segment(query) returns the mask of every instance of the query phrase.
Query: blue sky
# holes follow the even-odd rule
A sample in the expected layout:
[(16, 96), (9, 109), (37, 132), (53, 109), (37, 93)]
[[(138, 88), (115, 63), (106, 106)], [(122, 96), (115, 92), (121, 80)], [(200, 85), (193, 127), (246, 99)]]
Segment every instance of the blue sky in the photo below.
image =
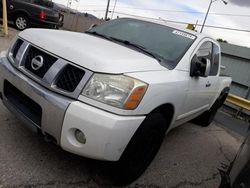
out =
[[(128, 17), (128, 15), (123, 15), (122, 13), (130, 14), (135, 15), (152, 18), (160, 20), (165, 20), (163, 19), (192, 23), (198, 22), (198, 24), (202, 24), (205, 16), (204, 12), (205, 13), (208, 7), (210, 0), (187, 0), (183, 1), (169, 0), (117, 0), (117, 5), (115, 11), (118, 12), (113, 14), (114, 18), (118, 17)], [(225, 6), (222, 0), (218, 0), (212, 4), (211, 10), (207, 20), (206, 24), (210, 25), (243, 29), (250, 30), (250, 4), (250, 0), (227, 0), (230, 2)], [(231, 43), (250, 47), (250, 33), (244, 32), (239, 32), (216, 29), (206, 28), (205, 27), (204, 32), (207, 33), (215, 38), (223, 38)], [(104, 12), (106, 8), (107, 0), (79, 0), (78, 3), (73, 0), (72, 8), (77, 8), (79, 11), (88, 12), (95, 15), (100, 18), (104, 17)], [(249, 15), (248, 17), (243, 17), (223, 15), (215, 15), (216, 13)], [(55, 2), (60, 3), (66, 5), (68, 0), (52, 0)], [(110, 10), (113, 10), (115, 0), (111, 0)], [(147, 9), (161, 9), (161, 11), (151, 10)], [(174, 11), (186, 11), (184, 12), (172, 12)], [(185, 27), (185, 25), (180, 25), (181, 27)], [(193, 13), (195, 12), (203, 12), (201, 13)], [(110, 12), (109, 16), (113, 15)], [(170, 10), (168, 11), (162, 11), (164, 10)]]

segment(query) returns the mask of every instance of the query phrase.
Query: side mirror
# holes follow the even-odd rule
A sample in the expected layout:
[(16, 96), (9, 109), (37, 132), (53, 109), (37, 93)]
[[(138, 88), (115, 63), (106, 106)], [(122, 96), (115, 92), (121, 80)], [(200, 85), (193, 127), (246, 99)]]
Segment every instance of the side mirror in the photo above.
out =
[(210, 60), (203, 57), (200, 59), (199, 59), (196, 54), (191, 61), (190, 76), (193, 77), (208, 77), (209, 73), (210, 73), (211, 65), (211, 64)]

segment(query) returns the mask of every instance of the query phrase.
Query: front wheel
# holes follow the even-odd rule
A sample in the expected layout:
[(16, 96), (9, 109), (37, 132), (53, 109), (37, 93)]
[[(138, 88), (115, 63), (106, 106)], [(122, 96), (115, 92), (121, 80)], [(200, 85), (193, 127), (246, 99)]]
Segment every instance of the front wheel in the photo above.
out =
[(23, 15), (18, 15), (15, 17), (14, 24), (16, 28), (17, 29), (21, 31), (26, 30), (24, 29), (28, 28), (29, 24), (29, 20), (28, 20), (27, 16)]
[(115, 168), (115, 172), (114, 174), (116, 182), (120, 185), (125, 185), (130, 183), (139, 177), (146, 169), (154, 158), (158, 151), (163, 141), (165, 135), (166, 127), (166, 120), (161, 113), (153, 113), (148, 115), (144, 121), (138, 129), (132, 138), (120, 159), (117, 163)]

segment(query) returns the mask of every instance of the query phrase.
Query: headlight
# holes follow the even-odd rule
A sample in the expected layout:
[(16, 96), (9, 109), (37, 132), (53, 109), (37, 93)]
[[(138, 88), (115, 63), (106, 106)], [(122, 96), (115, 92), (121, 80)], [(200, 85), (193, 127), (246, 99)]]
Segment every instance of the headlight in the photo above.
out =
[(144, 95), (147, 88), (147, 84), (138, 80), (122, 75), (116, 75), (98, 74), (94, 74), (91, 79), (88, 83), (83, 90), (82, 95), (86, 96), (87, 97), (98, 101), (109, 105), (124, 109), (128, 109), (131, 110), (136, 108), (139, 104)]

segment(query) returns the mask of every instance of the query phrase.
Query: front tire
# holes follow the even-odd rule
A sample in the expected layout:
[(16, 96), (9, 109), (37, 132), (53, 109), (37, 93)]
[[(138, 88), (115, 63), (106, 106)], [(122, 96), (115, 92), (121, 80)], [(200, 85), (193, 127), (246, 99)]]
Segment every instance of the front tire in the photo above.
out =
[(120, 159), (117, 163), (115, 169), (114, 176), (117, 184), (121, 185), (125, 185), (130, 183), (136, 179), (144, 172), (156, 155), (164, 139), (166, 128), (166, 120), (162, 114), (157, 112), (148, 115), (144, 121), (138, 129), (132, 138)]
[(29, 27), (29, 20), (27, 16), (20, 14), (21, 15), (17, 15), (14, 20), (14, 24), (17, 30), (23, 31), (24, 30)]

